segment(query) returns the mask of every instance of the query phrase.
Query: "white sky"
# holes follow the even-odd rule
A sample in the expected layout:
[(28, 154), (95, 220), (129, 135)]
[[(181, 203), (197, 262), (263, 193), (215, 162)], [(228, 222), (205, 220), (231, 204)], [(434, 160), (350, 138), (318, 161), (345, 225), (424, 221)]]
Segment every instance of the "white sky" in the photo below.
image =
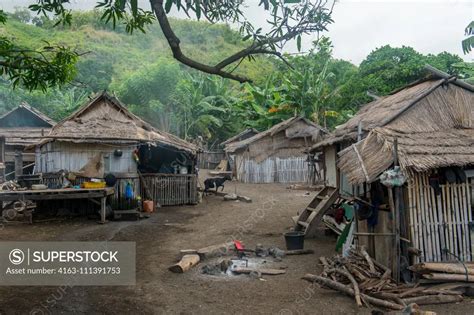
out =
[[(348, 60), (358, 64), (374, 49), (387, 44), (398, 47), (404, 45), (413, 47), (418, 51), (425, 54), (430, 53), (436, 54), (445, 51), (458, 54), (468, 61), (474, 61), (474, 54), (468, 55), (462, 55), (461, 42), (464, 37), (464, 29), (474, 18), (474, 0), (384, 0), (339, 0), (336, 4), (333, 14), (334, 23), (329, 26), (329, 35), (333, 42), (335, 57)], [(248, 5), (247, 14), (250, 20), (257, 25), (265, 25), (262, 11), (258, 7), (259, 0), (247, 0)], [(7, 10), (11, 10), (16, 6), (25, 6), (34, 0), (0, 0), (0, 6)], [(82, 9), (92, 9), (97, 0), (71, 0), (75, 8)], [(303, 38), (303, 50), (311, 47), (311, 42), (317, 37), (310, 35)], [(288, 46), (285, 50), (289, 52), (296, 52), (295, 44)], [(147, 1), (142, 0), (144, 7), (148, 5)]]

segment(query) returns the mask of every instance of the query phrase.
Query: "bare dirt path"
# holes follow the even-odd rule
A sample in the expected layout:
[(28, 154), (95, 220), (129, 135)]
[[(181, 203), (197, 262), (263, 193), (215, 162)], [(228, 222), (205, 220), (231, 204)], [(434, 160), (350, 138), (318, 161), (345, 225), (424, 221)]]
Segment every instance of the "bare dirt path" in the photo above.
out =
[[(172, 207), (162, 208), (150, 218), (136, 222), (111, 222), (103, 226), (84, 219), (68, 220), (30, 225), (7, 226), (0, 230), (0, 240), (94, 240), (135, 241), (137, 248), (137, 282), (136, 286), (110, 287), (0, 287), (0, 314), (39, 314), (63, 314), (68, 313), (91, 314), (160, 314), (164, 313), (185, 314), (370, 314), (370, 309), (357, 309), (352, 299), (335, 292), (312, 286), (299, 278), (306, 273), (319, 273), (318, 256), (334, 254), (335, 239), (322, 233), (317, 238), (305, 241), (305, 248), (314, 249), (315, 255), (294, 256), (286, 257), (278, 265), (287, 267), (287, 273), (279, 276), (264, 276), (265, 281), (242, 276), (229, 278), (200, 275), (197, 268), (185, 274), (173, 274), (166, 269), (175, 262), (179, 249), (198, 248), (233, 239), (240, 239), (251, 249), (258, 243), (268, 246), (272, 245), (284, 248), (283, 232), (291, 226), (291, 216), (308, 203), (312, 196), (304, 196), (304, 192), (287, 190), (283, 185), (270, 184), (264, 185), (252, 185), (233, 182), (226, 184), (225, 191), (238, 193), (253, 198), (253, 203), (233, 202), (224, 202), (220, 197), (208, 196), (198, 206)], [(459, 304), (431, 307), (427, 308), (442, 314), (472, 314), (470, 300)]]

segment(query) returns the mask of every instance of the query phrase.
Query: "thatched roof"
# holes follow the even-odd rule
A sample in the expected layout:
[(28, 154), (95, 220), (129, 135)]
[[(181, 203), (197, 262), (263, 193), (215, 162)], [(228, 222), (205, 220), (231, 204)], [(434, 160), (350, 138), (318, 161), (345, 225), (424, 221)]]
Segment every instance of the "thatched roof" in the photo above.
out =
[(254, 128), (249, 128), (231, 137), (219, 145), (224, 146), (229, 144), (233, 142), (244, 140), (258, 134), (258, 130), (257, 130)]
[[(432, 77), (408, 86), (390, 95), (366, 105), (350, 120), (339, 128), (328, 138), (324, 140), (326, 144), (335, 143), (344, 137), (356, 137), (358, 123), (362, 122), (365, 139), (343, 150), (339, 154), (338, 167), (347, 175), (350, 182), (355, 183), (369, 182), (375, 180), (380, 173), (392, 165), (393, 161), (392, 155), (394, 139), (398, 141), (398, 153), (400, 165), (404, 170), (425, 171), (432, 169), (449, 166), (462, 166), (474, 164), (474, 88), (468, 88), (464, 85), (457, 84), (451, 79), (441, 79)], [(321, 144), (316, 144), (319, 149)]]
[(23, 103), (13, 109), (0, 116), (0, 137), (5, 137), (5, 145), (18, 146), (26, 146), (31, 145), (37, 142), (46, 134), (48, 134), (51, 128), (56, 122), (38, 110), (25, 103)]
[(99, 143), (122, 142), (130, 141), (135, 142), (144, 142), (165, 144), (179, 149), (195, 153), (197, 149), (196, 146), (168, 133), (156, 129), (140, 118), (132, 113), (114, 97), (105, 92), (99, 94), (75, 112), (55, 126), (47, 137), (47, 141), (51, 141), (56, 140), (74, 142), (90, 142)]
[(307, 137), (313, 139), (313, 141), (316, 141), (322, 137), (322, 135), (327, 133), (327, 130), (311, 121), (303, 117), (299, 116), (300, 117), (293, 117), (277, 124), (265, 131), (259, 133), (249, 138), (237, 142), (233, 142), (227, 145), (224, 149), (227, 152), (234, 152), (241, 149), (245, 148), (249, 145), (265, 137), (269, 136), (273, 136), (282, 131), (288, 130), (299, 122), (303, 122), (302, 127), (297, 128), (286, 133), (286, 137), (290, 139)]
[(364, 136), (371, 130), (376, 127), (381, 127), (386, 125), (410, 108), (412, 106), (441, 86), (448, 84), (456, 86), (468, 91), (474, 92), (474, 87), (465, 82), (436, 69), (426, 64), (425, 69), (428, 74), (423, 78), (406, 86), (396, 90), (385, 96), (362, 106), (360, 110), (350, 119), (345, 123), (336, 127), (335, 131), (327, 135), (319, 142), (314, 145), (311, 150), (316, 151), (326, 146), (347, 141), (354, 142), (357, 138), (359, 124), (360, 125)]

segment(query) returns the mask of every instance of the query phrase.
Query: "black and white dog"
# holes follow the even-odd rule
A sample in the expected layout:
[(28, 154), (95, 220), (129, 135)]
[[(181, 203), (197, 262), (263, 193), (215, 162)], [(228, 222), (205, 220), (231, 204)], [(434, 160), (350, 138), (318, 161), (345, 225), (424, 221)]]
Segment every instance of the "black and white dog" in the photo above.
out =
[(209, 178), (204, 181), (205, 188), (204, 191), (205, 192), (209, 191), (209, 189), (214, 188), (216, 189), (216, 193), (217, 192), (219, 187), (222, 187), (221, 191), (223, 191), (225, 181), (230, 180), (231, 180), (231, 177), (227, 175), (223, 177), (219, 177)]

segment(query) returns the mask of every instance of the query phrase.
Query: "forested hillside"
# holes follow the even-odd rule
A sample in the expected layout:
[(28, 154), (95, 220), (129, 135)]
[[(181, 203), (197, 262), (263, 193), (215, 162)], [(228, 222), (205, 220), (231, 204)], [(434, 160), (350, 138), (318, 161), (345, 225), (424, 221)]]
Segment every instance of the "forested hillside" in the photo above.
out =
[[(367, 92), (381, 96), (418, 78), (425, 63), (429, 63), (441, 70), (467, 78), (474, 76), (473, 66), (453, 54), (423, 55), (409, 47), (395, 48), (387, 46), (376, 49), (358, 66), (332, 57), (332, 45), (328, 38), (321, 39), (307, 55), (286, 56), (294, 70), (279, 60), (267, 56), (245, 61), (234, 70), (253, 79), (252, 83), (240, 84), (220, 78), (202, 74), (191, 70), (173, 60), (168, 46), (156, 24), (147, 34), (137, 33), (129, 35), (119, 27), (114, 30), (100, 22), (100, 12), (76, 12), (71, 27), (53, 26), (53, 21), (32, 17), (28, 11), (21, 10), (14, 13), (5, 25), (0, 29), (2, 35), (14, 38), (16, 42), (26, 47), (37, 48), (51, 43), (67, 45), (82, 53), (78, 62), (76, 78), (72, 84), (44, 91), (27, 91), (18, 86), (15, 90), (8, 81), (3, 80), (0, 85), (0, 114), (24, 101), (44, 112), (56, 120), (60, 120), (83, 103), (91, 93), (106, 89), (114, 93), (136, 113), (157, 127), (188, 139), (200, 136), (209, 144), (217, 143), (244, 128), (250, 126), (261, 130), (296, 114), (301, 114), (329, 128), (343, 122), (363, 104), (371, 100)], [(182, 41), (182, 46), (186, 53), (194, 58), (211, 63), (243, 47), (241, 37), (227, 26), (180, 20), (172, 20), (173, 26)]]

